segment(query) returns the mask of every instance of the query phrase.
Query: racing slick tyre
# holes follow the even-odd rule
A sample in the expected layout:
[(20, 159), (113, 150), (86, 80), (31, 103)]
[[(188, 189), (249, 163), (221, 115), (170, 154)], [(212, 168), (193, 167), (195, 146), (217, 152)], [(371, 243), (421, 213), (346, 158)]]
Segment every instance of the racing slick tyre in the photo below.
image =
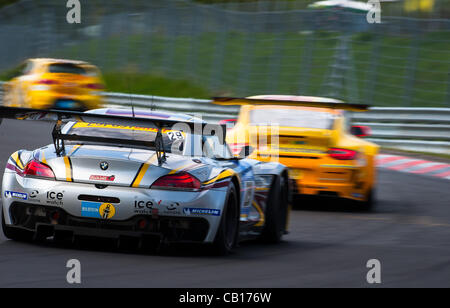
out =
[(288, 213), (289, 193), (286, 177), (282, 176), (276, 178), (272, 184), (265, 213), (265, 225), (260, 238), (263, 242), (270, 243), (277, 243), (281, 241), (282, 236), (285, 232), (287, 221)]
[(226, 255), (230, 253), (237, 243), (239, 224), (239, 220), (240, 216), (238, 200), (236, 189), (235, 185), (232, 183), (229, 188), (219, 227), (216, 236), (213, 246), (214, 253), (218, 255)]
[(363, 210), (368, 211), (370, 211), (374, 209), (376, 202), (375, 195), (375, 191), (372, 187), (368, 192), (367, 200), (362, 202)]
[(6, 225), (3, 213), (3, 208), (2, 210), (2, 229), (5, 236), (9, 239), (17, 241), (31, 241), (33, 237), (33, 232), (28, 231), (11, 227), (9, 227)]

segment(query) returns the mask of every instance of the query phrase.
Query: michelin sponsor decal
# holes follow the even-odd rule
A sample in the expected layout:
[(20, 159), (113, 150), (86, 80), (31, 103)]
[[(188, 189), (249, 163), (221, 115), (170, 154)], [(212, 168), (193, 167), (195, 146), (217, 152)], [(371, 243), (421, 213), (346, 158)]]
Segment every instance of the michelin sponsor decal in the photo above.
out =
[(217, 209), (198, 208), (184, 208), (183, 211), (185, 215), (205, 215), (220, 216), (220, 213), (221, 211)]
[(28, 200), (28, 194), (19, 192), (9, 191), (5, 191), (5, 198), (11, 198), (23, 200)]

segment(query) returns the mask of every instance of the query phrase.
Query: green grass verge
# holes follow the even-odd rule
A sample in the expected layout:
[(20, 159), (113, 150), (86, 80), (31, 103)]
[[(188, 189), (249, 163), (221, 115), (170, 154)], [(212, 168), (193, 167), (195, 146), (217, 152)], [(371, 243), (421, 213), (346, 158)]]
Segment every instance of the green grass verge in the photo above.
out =
[(113, 92), (132, 93), (147, 94), (160, 96), (181, 97), (208, 98), (212, 95), (208, 91), (199, 86), (194, 84), (187, 80), (182, 80), (170, 79), (163, 76), (139, 74), (140, 73), (107, 72), (103, 76), (107, 86), (107, 90)]

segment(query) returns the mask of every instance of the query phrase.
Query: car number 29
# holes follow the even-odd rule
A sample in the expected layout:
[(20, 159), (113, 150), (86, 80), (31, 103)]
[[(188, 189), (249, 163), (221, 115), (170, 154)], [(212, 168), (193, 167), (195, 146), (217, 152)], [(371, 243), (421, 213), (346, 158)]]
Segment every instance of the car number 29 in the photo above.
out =
[(184, 138), (183, 134), (179, 131), (169, 131), (167, 134), (170, 140), (180, 140), (184, 139)]

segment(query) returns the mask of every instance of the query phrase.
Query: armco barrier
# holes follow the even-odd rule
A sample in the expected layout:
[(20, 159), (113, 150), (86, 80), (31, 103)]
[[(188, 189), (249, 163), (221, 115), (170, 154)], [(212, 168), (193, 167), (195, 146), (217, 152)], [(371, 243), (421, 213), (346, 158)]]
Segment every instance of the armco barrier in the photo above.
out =
[[(352, 124), (369, 126), (372, 130), (372, 136), (367, 139), (387, 148), (423, 152), (446, 154), (450, 155), (450, 108), (428, 108), (374, 107), (365, 113), (352, 113), (351, 118)], [(104, 94), (107, 106), (131, 107), (188, 114), (200, 116), (205, 120), (211, 122), (217, 122), (222, 119), (235, 118), (239, 110), (239, 106), (221, 106), (212, 104), (210, 100), (187, 98), (177, 98), (108, 92)], [(0, 87), (0, 97), (2, 94), (2, 87)]]

